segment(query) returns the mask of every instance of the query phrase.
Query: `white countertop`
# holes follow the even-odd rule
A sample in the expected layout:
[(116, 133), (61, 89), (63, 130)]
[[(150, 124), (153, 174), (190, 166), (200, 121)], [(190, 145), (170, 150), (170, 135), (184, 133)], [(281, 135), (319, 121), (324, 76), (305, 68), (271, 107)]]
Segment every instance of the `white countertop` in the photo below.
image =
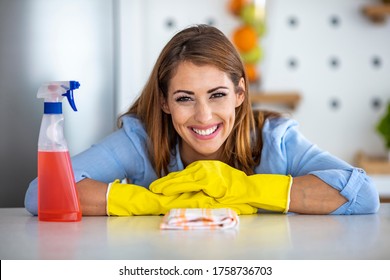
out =
[(264, 214), (241, 216), (238, 229), (225, 231), (199, 230), (188, 231), (174, 230), (159, 230), (162, 216), (108, 217), (83, 217), (82, 222), (72, 223), (40, 222), (21, 208), (0, 208), (0, 260), (13, 259), (136, 259), (140, 260), (155, 259), (248, 259), (267, 259), (271, 260), (306, 259), (390, 259), (390, 203), (381, 204), (379, 213), (371, 215), (339, 216), (324, 215)]

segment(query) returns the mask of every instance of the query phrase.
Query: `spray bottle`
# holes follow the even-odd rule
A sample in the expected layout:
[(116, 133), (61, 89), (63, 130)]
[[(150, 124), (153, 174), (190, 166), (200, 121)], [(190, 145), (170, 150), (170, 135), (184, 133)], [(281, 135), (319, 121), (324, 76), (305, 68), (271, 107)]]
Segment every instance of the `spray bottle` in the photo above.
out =
[(78, 81), (57, 81), (43, 84), (38, 91), (37, 98), (44, 98), (44, 113), (40, 129), (38, 144), (38, 219), (41, 221), (80, 221), (82, 216), (73, 171), (71, 164), (67, 143), (65, 139), (63, 127), (64, 117), (62, 113), (62, 100), (65, 96), (73, 110), (77, 112), (73, 97), (73, 90), (78, 89), (80, 85)]

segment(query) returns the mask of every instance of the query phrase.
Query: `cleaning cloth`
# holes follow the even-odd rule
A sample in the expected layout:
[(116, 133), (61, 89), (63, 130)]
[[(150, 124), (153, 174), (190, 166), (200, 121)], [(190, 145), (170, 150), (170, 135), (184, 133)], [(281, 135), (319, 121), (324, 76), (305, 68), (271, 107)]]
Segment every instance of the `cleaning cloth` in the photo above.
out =
[(166, 213), (160, 225), (160, 229), (179, 229), (183, 230), (200, 229), (231, 229), (237, 227), (239, 224), (239, 217), (235, 211), (229, 208), (219, 208), (215, 209), (205, 208), (175, 208)]

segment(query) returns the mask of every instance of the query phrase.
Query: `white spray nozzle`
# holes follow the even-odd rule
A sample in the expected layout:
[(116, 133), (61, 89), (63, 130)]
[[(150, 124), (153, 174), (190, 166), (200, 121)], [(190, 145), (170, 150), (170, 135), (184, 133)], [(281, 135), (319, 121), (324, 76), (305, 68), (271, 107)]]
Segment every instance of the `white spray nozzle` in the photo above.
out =
[(54, 81), (42, 84), (37, 93), (37, 98), (44, 98), (45, 102), (49, 102), (56, 103), (61, 102), (63, 97), (66, 96), (69, 103), (74, 111), (77, 111), (74, 101), (73, 94), (73, 90), (80, 88), (80, 83), (76, 81)]

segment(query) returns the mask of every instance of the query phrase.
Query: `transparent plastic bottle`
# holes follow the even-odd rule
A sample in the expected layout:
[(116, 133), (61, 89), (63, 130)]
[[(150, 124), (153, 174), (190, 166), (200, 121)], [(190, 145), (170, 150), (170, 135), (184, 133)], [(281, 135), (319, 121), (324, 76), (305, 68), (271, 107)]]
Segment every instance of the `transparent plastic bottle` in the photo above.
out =
[(43, 84), (38, 91), (37, 98), (44, 98), (44, 113), (40, 129), (38, 144), (38, 219), (41, 221), (54, 221), (63, 222), (81, 221), (82, 215), (79, 200), (69, 153), (67, 143), (64, 136), (64, 128), (63, 130), (64, 117), (62, 113), (62, 98), (66, 97), (73, 110), (77, 111), (73, 98), (73, 90), (79, 88), (80, 84), (76, 81), (59, 81)]

